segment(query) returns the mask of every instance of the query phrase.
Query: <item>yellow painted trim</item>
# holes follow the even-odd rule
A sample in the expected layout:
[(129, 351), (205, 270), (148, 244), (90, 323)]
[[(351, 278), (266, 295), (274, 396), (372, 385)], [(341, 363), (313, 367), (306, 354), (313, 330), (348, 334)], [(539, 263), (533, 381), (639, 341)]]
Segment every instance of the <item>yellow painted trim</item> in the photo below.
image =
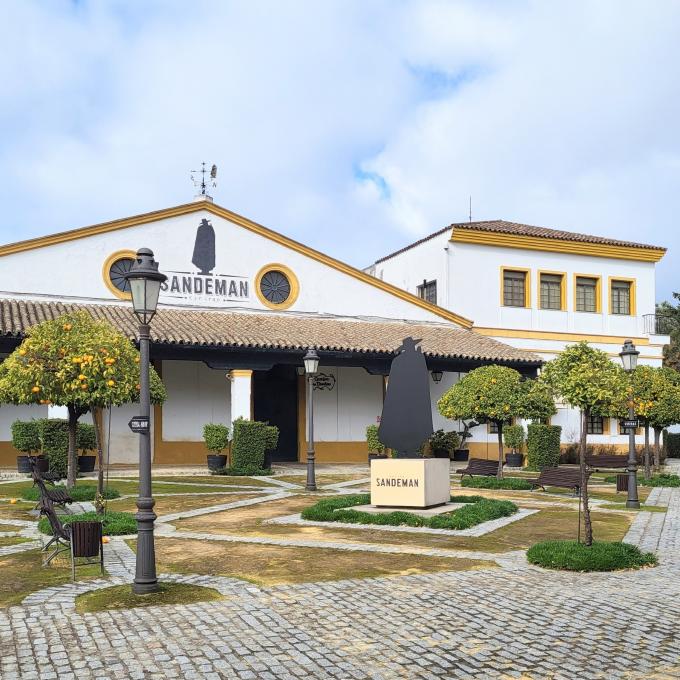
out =
[(238, 377), (251, 378), (253, 371), (249, 369), (233, 369), (229, 372), (231, 377)]
[[(255, 276), (254, 286), (257, 297), (263, 305), (271, 309), (280, 310), (285, 310), (292, 306), (298, 298), (300, 288), (298, 279), (292, 270), (283, 264), (277, 263), (270, 263), (261, 268)], [(260, 289), (260, 284), (264, 275), (271, 271), (278, 271), (285, 275), (289, 282), (291, 288), (289, 297), (279, 305), (271, 302), (265, 298)]]
[(543, 270), (539, 270), (537, 273), (537, 307), (542, 310), (541, 304), (541, 277), (543, 274), (560, 276), (560, 310), (555, 310), (549, 309), (546, 311), (567, 311), (566, 272)]
[(109, 255), (104, 262), (102, 269), (102, 277), (106, 286), (115, 297), (122, 300), (131, 300), (131, 294), (123, 292), (113, 285), (110, 278), (109, 271), (112, 264), (119, 259), (128, 258), (136, 259), (136, 252), (132, 250), (118, 250)]
[(637, 279), (617, 276), (608, 278), (608, 291), (609, 314), (612, 315), (612, 283), (615, 281), (620, 281), (630, 283), (630, 315), (613, 315), (616, 316), (636, 316), (636, 280)]
[[(535, 348), (531, 348), (526, 350), (533, 353), (540, 354), (560, 354), (565, 350), (554, 348), (550, 349), (542, 348)], [(648, 359), (663, 360), (663, 354), (656, 355), (640, 354), (638, 359)], [(620, 360), (619, 352), (604, 352), (609, 356), (614, 358)]]
[(619, 336), (571, 333), (557, 331), (549, 332), (520, 329), (494, 328), (483, 327), (476, 327), (472, 330), (483, 335), (497, 337), (554, 340), (567, 342), (571, 341), (576, 342), (583, 340), (600, 343), (611, 344), (622, 344), (626, 339), (631, 338), (636, 345), (649, 345), (649, 339), (644, 337)]
[[(573, 309), (575, 313), (601, 313), (602, 307), (602, 292), (601, 281), (602, 277), (598, 275), (578, 273), (573, 273)], [(577, 310), (577, 278), (588, 278), (596, 281), (596, 288), (595, 292), (596, 302), (596, 308), (595, 312), (586, 312), (581, 310)]]
[[(524, 308), (531, 308), (532, 303), (531, 296), (531, 270), (526, 268), (507, 266), (501, 266), (500, 271), (500, 303), (501, 307), (505, 307), (504, 300), (504, 274), (506, 271), (521, 272), (525, 273), (525, 301)], [(511, 306), (514, 308), (520, 309), (520, 307)]]
[(450, 311), (428, 302), (408, 292), (298, 242), (211, 202), (197, 201), (170, 208), (54, 234), (0, 246), (0, 256), (8, 255), (97, 235), (202, 211), (206, 211), (230, 221), (248, 230), (365, 283), (430, 312), (440, 317), (466, 328), (473, 327), (473, 321)]
[(467, 229), (463, 226), (457, 226), (452, 229), (451, 241), (471, 244), (550, 252), (566, 253), (579, 255), (652, 262), (659, 262), (666, 253), (666, 248), (644, 248), (637, 246), (628, 246), (565, 240), (559, 239), (481, 231), (472, 229)]

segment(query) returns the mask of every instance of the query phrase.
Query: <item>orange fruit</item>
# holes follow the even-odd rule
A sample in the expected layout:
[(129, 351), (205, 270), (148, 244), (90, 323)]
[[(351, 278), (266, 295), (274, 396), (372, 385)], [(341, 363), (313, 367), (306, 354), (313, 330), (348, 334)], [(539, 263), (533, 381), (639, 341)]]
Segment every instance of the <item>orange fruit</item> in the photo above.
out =
[(31, 391), (34, 393), (36, 393), (40, 392), (40, 387), (36, 385), (34, 386), (33, 386)]
[(87, 377), (83, 374), (80, 374), (78, 377), (79, 380), (85, 380), (86, 378)]
[(80, 385), (82, 390), (87, 390), (88, 388), (88, 387), (87, 383), (84, 383)]
[(139, 384), (137, 384), (136, 387), (137, 390), (140, 390), (141, 389), (141, 385)]
[(22, 356), (24, 356), (26, 354), (26, 350), (22, 348), (22, 349), (19, 350), (19, 354)]
[(63, 329), (66, 331), (70, 331), (72, 328), (72, 324), (68, 323), (66, 323), (63, 325)]
[(107, 536), (103, 536), (102, 539), (102, 543), (106, 544), (110, 542), (110, 538)]
[(11, 498), (10, 500), (10, 504), (15, 504), (17, 503), (17, 499), (15, 498)]
[(107, 384), (109, 387), (113, 387), (115, 385), (115, 381), (111, 379), (109, 380), (108, 380)]
[(72, 360), (73, 363), (77, 364), (82, 362), (82, 359), (79, 357), (74, 357)]

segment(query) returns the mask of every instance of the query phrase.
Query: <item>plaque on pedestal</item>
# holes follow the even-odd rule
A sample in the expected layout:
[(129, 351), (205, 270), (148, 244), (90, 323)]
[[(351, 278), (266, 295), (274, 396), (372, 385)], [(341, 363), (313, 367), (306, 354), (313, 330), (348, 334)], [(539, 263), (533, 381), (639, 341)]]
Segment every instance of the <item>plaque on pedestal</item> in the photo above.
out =
[(448, 503), (450, 496), (450, 463), (449, 459), (421, 458), (412, 459), (402, 458), (389, 459), (372, 461), (371, 470), (371, 504), (376, 506), (398, 508), (426, 508)]

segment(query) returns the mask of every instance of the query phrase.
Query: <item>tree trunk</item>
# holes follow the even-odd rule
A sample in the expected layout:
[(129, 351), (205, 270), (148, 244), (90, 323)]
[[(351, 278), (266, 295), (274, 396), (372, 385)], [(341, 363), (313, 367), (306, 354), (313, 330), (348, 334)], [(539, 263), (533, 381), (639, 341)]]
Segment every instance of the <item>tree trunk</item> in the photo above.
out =
[(660, 443), (662, 428), (654, 427), (654, 470), (656, 473), (660, 472), (661, 462), (660, 447)]
[(497, 424), (498, 438), (498, 454), (499, 458), (497, 474), (498, 479), (503, 479), (503, 442), (502, 438), (503, 426), (503, 422), (498, 420)]
[(584, 530), (584, 542), (586, 546), (591, 546), (593, 541), (588, 495), (588, 478), (586, 464), (587, 428), (589, 413), (587, 410), (581, 410), (581, 429), (580, 436), (579, 457), (581, 481), (581, 496), (583, 504)]
[(650, 480), (651, 476), (650, 451), (649, 428), (649, 423), (645, 420), (644, 433), (644, 475), (646, 480)]
[(102, 434), (101, 429), (102, 419), (102, 409), (99, 407), (92, 407), (92, 416), (94, 428), (96, 444), (98, 466), (97, 487), (97, 493), (95, 501), (95, 506), (98, 514), (103, 514), (104, 508), (102, 501), (103, 497), (104, 481), (103, 453), (102, 446)]
[(70, 404), (67, 406), (68, 412), (68, 445), (67, 468), (67, 487), (71, 488), (75, 487), (77, 474), (77, 425), (80, 414), (76, 407)]

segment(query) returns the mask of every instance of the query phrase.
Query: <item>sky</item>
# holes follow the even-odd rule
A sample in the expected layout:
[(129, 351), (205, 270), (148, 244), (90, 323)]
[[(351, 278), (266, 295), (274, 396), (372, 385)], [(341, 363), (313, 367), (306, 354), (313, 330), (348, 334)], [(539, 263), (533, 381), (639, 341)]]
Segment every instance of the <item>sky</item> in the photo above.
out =
[(202, 161), (219, 166), (216, 203), (361, 268), (383, 255), (451, 223), (467, 220), (471, 195), (473, 220), (502, 219), (666, 246), (670, 251), (658, 266), (657, 298), (666, 300), (680, 285), (675, 275), (680, 263), (680, 3), (675, 0), (534, 0), (416, 0), (250, 0), (210, 2), (199, 0), (8, 0), (0, 4), (0, 133), (0, 242), (10, 242), (189, 202), (195, 193), (189, 175)]

